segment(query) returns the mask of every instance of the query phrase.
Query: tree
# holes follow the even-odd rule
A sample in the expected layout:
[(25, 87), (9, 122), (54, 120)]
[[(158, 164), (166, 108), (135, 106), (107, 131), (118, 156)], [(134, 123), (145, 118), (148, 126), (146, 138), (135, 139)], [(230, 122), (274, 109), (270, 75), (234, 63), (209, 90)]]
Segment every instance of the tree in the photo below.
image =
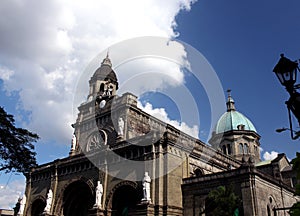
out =
[[(293, 166), (293, 169), (296, 173), (297, 183), (300, 179), (300, 154), (298, 151), (296, 154), (296, 158), (294, 158), (291, 162)], [(291, 208), (289, 212), (291, 216), (300, 216), (300, 202), (296, 202)], [(296, 184), (296, 188), (295, 195), (300, 195), (300, 184), (298, 183)]]
[(14, 216), (18, 216), (18, 213), (20, 209), (20, 205), (22, 205), (20, 203), (21, 201), (19, 197), (18, 201), (13, 209), (14, 211)]
[(29, 168), (36, 166), (36, 161), (33, 143), (40, 139), (38, 135), (27, 130), (22, 128), (15, 128), (15, 121), (13, 115), (7, 114), (3, 107), (0, 106), (0, 171), (11, 172), (21, 172), (25, 174), (31, 169)]
[(208, 194), (208, 198), (207, 198), (204, 212), (200, 214), (205, 213), (205, 215), (218, 216), (228, 216), (239, 215), (238, 208), (240, 205), (240, 200), (238, 196), (236, 196), (232, 189), (232, 187), (219, 186), (219, 187), (213, 190)]

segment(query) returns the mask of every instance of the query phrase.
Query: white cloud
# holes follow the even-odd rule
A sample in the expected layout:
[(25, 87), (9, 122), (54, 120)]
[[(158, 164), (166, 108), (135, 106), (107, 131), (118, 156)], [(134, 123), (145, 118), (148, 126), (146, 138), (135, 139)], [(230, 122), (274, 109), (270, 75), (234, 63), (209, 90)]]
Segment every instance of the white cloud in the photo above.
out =
[(264, 160), (271, 160), (275, 159), (278, 155), (278, 152), (274, 151), (271, 151), (271, 153), (267, 152), (266, 151), (263, 155)]
[[(176, 87), (184, 83), (184, 75), (179, 65), (173, 62), (168, 61), (164, 59), (158, 58), (153, 58), (145, 57), (127, 63), (118, 68), (119, 74), (119, 79), (122, 84), (121, 85), (118, 93), (121, 94), (129, 91), (130, 92), (136, 95), (139, 95), (145, 92), (150, 91), (155, 91), (165, 89), (171, 87)], [(177, 53), (181, 54), (183, 50), (177, 49)], [(180, 62), (183, 64), (185, 62)]]
[(19, 197), (22, 197), (25, 191), (25, 180), (23, 179), (21, 180), (16, 180), (9, 183), (8, 185), (0, 184), (0, 208), (7, 209), (11, 209), (16, 206), (15, 205), (17, 202)]
[(176, 120), (171, 120), (168, 115), (168, 114), (165, 109), (166, 108), (153, 108), (152, 104), (151, 104), (148, 102), (147, 101), (143, 107), (143, 105), (139, 100), (138, 103), (138, 107), (140, 108), (147, 113), (163, 121), (188, 134), (196, 138), (198, 138), (199, 132), (199, 128), (196, 124), (191, 127), (184, 122), (180, 122)]
[(14, 71), (10, 70), (9, 69), (5, 67), (1, 67), (1, 64), (0, 67), (0, 79), (4, 80), (5, 81), (10, 79), (10, 78), (14, 73)]
[[(189, 10), (194, 0), (166, 0), (162, 1), (156, 0), (130, 0), (126, 1), (118, 0), (103, 1), (93, 0), (84, 1), (80, 0), (73, 1), (67, 0), (45, 1), (34, 1), (2, 0), (0, 4), (1, 19), (0, 24), (0, 77), (4, 82), (4, 87), (7, 92), (19, 91), (22, 108), (31, 113), (29, 124), (25, 125), (31, 130), (36, 132), (44, 139), (54, 139), (60, 142), (68, 143), (72, 133), (70, 124), (75, 121), (72, 116), (72, 104), (74, 88), (79, 75), (93, 56), (114, 43), (130, 38), (140, 36), (163, 36), (169, 38), (176, 37), (177, 33), (175, 32), (176, 24), (175, 17), (182, 10)], [(174, 82), (182, 82), (182, 75), (178, 69), (173, 70), (177, 74)]]

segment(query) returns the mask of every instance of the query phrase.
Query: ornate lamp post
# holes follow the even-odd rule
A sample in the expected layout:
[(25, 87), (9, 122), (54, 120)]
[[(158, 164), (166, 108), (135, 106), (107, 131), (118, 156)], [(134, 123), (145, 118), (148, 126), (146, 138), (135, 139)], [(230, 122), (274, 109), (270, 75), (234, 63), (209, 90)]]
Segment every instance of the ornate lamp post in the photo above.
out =
[[(282, 53), (279, 61), (276, 65), (273, 70), (275, 73), (281, 84), (285, 87), (288, 92), (290, 96), (289, 100), (286, 103), (288, 111), (290, 128), (288, 129), (284, 129), (276, 130), (277, 132), (281, 132), (285, 130), (290, 130), (292, 139), (296, 139), (299, 138), (299, 133), (294, 131), (293, 129), (292, 121), (291, 116), (291, 111), (296, 118), (297, 118), (299, 126), (300, 126), (300, 93), (296, 90), (300, 88), (299, 84), (295, 85), (297, 77), (297, 71), (300, 71), (297, 62), (292, 61), (284, 56)], [(294, 132), (295, 132), (296, 136), (294, 136)]]

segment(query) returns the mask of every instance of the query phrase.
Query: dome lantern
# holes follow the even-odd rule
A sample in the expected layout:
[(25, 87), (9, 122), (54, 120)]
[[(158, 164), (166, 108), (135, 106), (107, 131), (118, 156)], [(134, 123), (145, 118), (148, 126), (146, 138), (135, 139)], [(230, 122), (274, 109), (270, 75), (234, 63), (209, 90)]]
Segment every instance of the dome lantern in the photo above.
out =
[(231, 89), (227, 90), (228, 95), (228, 99), (226, 104), (227, 106), (227, 112), (233, 110), (234, 112), (235, 108), (234, 101), (231, 96), (231, 90), (229, 90)]
[(101, 64), (101, 66), (106, 65), (112, 67), (112, 65), (111, 61), (109, 57), (109, 52), (107, 52), (106, 58), (104, 58)]

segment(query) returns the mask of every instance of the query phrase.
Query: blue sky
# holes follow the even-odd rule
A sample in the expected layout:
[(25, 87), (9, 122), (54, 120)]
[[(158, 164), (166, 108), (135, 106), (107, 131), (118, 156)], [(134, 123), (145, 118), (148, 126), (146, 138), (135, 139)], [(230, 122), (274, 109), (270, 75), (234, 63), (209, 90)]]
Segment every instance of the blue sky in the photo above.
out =
[(190, 44), (199, 50), (208, 60), (212, 65), (217, 73), (222, 83), (224, 90), (228, 88), (232, 89), (232, 95), (235, 100), (237, 109), (250, 118), (256, 127), (258, 132), (261, 136), (261, 146), (266, 151), (271, 151), (286, 152), (289, 158), (294, 157), (296, 151), (299, 151), (299, 140), (295, 141), (291, 140), (288, 132), (277, 134), (274, 129), (288, 126), (288, 119), (287, 110), (284, 103), (288, 98), (288, 94), (279, 83), (272, 70), (279, 59), (279, 54), (282, 53), (293, 60), (299, 59), (299, 52), (298, 39), (300, 35), (299, 16), (297, 9), (300, 5), (299, 1), (239, 1), (235, 0), (225, 1), (216, 1), (200, 1), (195, 4), (190, 12), (179, 14), (177, 18), (180, 35), (180, 39)]
[[(230, 88), (238, 110), (251, 119), (261, 137), (261, 146), (265, 152), (285, 152), (289, 158), (293, 158), (299, 149), (299, 140), (292, 141), (288, 132), (277, 134), (274, 129), (288, 126), (288, 116), (284, 101), (288, 99), (288, 94), (279, 83), (272, 70), (279, 59), (280, 53), (285, 53), (290, 59), (295, 60), (300, 58), (299, 41), (300, 36), (299, 15), (300, 2), (296, 0), (284, 1), (277, 0), (261, 1), (257, 0), (247, 1), (229, 0), (225, 1), (203, 0), (193, 3), (181, 0), (160, 2), (153, 0), (145, 1), (143, 6), (139, 1), (132, 0), (137, 9), (132, 8), (120, 1), (115, 0), (110, 3), (84, 2), (71, 3), (67, 1), (51, 3), (34, 3), (34, 1), (4, 1), (0, 3), (5, 20), (0, 26), (0, 97), (1, 104), (8, 113), (15, 115), (18, 126), (25, 126), (41, 135), (42, 139), (36, 145), (38, 163), (46, 162), (68, 155), (71, 142), (72, 132), (69, 124), (73, 122), (71, 104), (77, 78), (93, 57), (113, 44), (132, 37), (153, 35), (157, 36), (174, 37), (179, 33), (178, 39), (189, 44), (201, 52), (215, 70), (225, 90)], [(152, 103), (153, 109), (164, 107), (170, 119), (174, 119), (178, 114), (172, 103), (162, 102), (162, 96), (155, 97), (147, 95), (146, 99)], [(13, 191), (9, 185), (17, 182), (21, 176), (0, 174), (0, 194), (14, 193), (20, 195), (21, 191)], [(200, 117), (209, 111), (207, 98), (199, 85), (195, 88), (192, 84), (189, 89), (199, 95)], [(200, 128), (200, 138), (207, 139), (209, 123), (204, 123)], [(8, 203), (0, 199), (0, 206), (12, 206)], [(174, 18), (177, 25), (174, 30)], [(35, 4), (35, 9), (31, 6)]]

